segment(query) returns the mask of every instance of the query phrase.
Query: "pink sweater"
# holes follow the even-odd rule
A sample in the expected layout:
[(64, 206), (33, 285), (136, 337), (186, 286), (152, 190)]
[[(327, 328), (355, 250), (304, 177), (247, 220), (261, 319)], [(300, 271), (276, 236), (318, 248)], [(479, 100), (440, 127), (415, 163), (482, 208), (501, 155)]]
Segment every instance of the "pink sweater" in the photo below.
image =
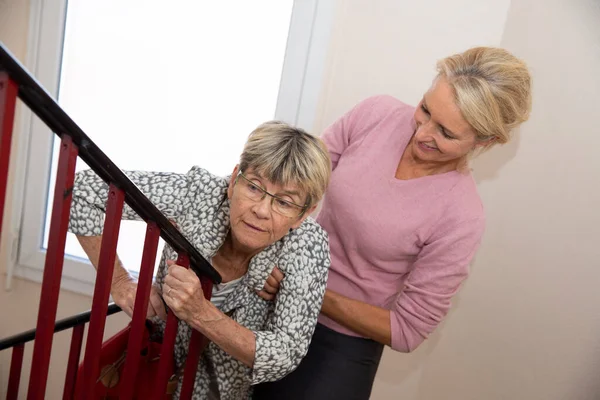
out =
[[(331, 254), (328, 288), (345, 296), (391, 310), (392, 349), (404, 352), (412, 351), (433, 331), (447, 313), (453, 296), (468, 273), (469, 264), (480, 242), (484, 229), (484, 213), (475, 183), (470, 174), (452, 172), (409, 180), (395, 179), (396, 168), (406, 146), (414, 131), (413, 108), (389, 96), (376, 96), (360, 103), (325, 131), (323, 138), (329, 149), (333, 164), (332, 180), (317, 219), (329, 234)], [(339, 332), (354, 336), (358, 335), (321, 314), (319, 322)]]

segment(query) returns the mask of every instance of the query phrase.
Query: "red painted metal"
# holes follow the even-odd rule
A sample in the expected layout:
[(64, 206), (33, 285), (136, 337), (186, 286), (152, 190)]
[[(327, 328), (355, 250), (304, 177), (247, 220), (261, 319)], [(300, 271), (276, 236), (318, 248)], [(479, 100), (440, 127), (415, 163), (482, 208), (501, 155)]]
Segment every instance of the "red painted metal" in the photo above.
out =
[(77, 147), (68, 135), (63, 134), (60, 148), (57, 174), (49, 236), (49, 240), (44, 269), (39, 310), (28, 392), (28, 400), (43, 400), (45, 393), (56, 315), (64, 257), (64, 251), (69, 218), (75, 167), (78, 153)]
[(120, 399), (129, 399), (133, 398), (140, 358), (140, 354), (148, 306), (152, 283), (153, 274), (160, 235), (160, 230), (154, 222), (149, 222), (147, 226), (146, 236), (142, 258), (133, 316), (129, 336), (125, 365), (122, 378), (123, 386), (119, 396)]
[[(209, 342), (207, 338), (197, 330), (193, 330), (190, 341), (186, 362), (180, 398), (183, 400), (191, 399), (192, 397), (195, 380), (201, 353), (205, 349)], [(210, 301), (212, 293), (213, 282), (204, 276), (201, 280), (202, 287), (205, 298)]]
[(68, 362), (64, 389), (63, 394), (63, 400), (70, 400), (74, 398), (77, 372), (82, 345), (85, 324), (83, 323), (73, 328), (71, 343)]
[(14, 119), (16, 100), (18, 92), (18, 86), (10, 79), (6, 73), (0, 71), (0, 240), (1, 238), (2, 226), (4, 211), (5, 199), (8, 176), (9, 163)]
[[(165, 394), (169, 378), (173, 375), (173, 356), (174, 348), (178, 327), (178, 320), (173, 312), (169, 311), (168, 313), (166, 325), (161, 348), (161, 355), (158, 374), (154, 394), (156, 399), (163, 399)], [(188, 256), (184, 253), (179, 253), (178, 255), (177, 264), (182, 266), (188, 268), (190, 263)]]
[(76, 398), (93, 399), (94, 386), (99, 374), (99, 359), (103, 338), (113, 273), (116, 257), (116, 252), (124, 202), (124, 191), (111, 184), (109, 188), (106, 213), (104, 226), (95, 287), (91, 311), (91, 315), (87, 337), (81, 385), (77, 384)]
[(6, 400), (15, 400), (18, 398), (18, 394), (20, 381), (22, 365), (24, 350), (24, 344), (20, 344), (13, 347), (11, 363), (7, 395)]
[[(4, 48), (0, 42), (0, 62), (5, 72), (0, 72), (0, 236), (3, 218), (16, 99), (18, 95), (55, 133), (62, 137), (59, 155), (58, 170), (53, 201), (48, 247), (46, 256), (27, 398), (41, 400), (45, 395), (64, 257), (64, 251), (72, 195), (74, 172), (78, 153), (105, 182), (114, 182), (111, 186), (91, 317), (82, 377), (76, 376), (85, 324), (74, 326), (63, 398), (91, 398), (91, 391), (98, 373), (98, 358), (102, 342), (124, 196), (123, 190), (127, 192), (129, 202), (143, 219), (157, 222), (149, 223), (133, 319), (123, 380), (135, 383), (146, 310), (148, 305), (159, 234), (179, 253), (177, 263), (189, 268), (192, 259), (194, 272), (211, 277), (201, 279), (205, 296), (210, 299), (213, 280), (220, 283), (221, 277), (187, 240), (168, 221), (85, 134)], [(169, 312), (161, 353), (155, 397), (163, 399), (168, 379), (173, 374), (173, 353), (179, 320)], [(191, 396), (198, 360), (208, 341), (199, 332), (194, 332), (190, 345), (191, 358), (187, 360), (183, 389)], [(17, 397), (22, 365), (24, 343), (14, 344), (8, 395), (9, 400)], [(129, 397), (133, 387), (127, 386), (125, 395)], [(56, 328), (64, 329), (60, 321)]]

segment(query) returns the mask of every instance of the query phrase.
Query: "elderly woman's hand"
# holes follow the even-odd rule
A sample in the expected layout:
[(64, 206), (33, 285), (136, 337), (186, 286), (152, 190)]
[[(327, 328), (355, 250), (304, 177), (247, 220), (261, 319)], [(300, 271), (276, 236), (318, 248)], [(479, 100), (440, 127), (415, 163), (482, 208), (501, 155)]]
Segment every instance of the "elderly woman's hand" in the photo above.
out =
[(284, 274), (275, 266), (273, 270), (267, 280), (263, 289), (257, 292), (260, 297), (266, 300), (273, 300), (278, 292), (279, 291), (280, 283), (284, 279)]
[(200, 281), (193, 271), (176, 264), (175, 261), (168, 260), (167, 264), (169, 268), (163, 284), (163, 298), (168, 306), (175, 314), (178, 318), (187, 322), (195, 318), (202, 319), (202, 315), (207, 301), (204, 296)]
[[(132, 317), (138, 286), (138, 284), (136, 280), (127, 274), (115, 278), (111, 287), (111, 295), (114, 301), (128, 316)], [(158, 288), (154, 284), (151, 289), (146, 318), (151, 318), (157, 316), (165, 321), (166, 318), (166, 311), (163, 305)]]

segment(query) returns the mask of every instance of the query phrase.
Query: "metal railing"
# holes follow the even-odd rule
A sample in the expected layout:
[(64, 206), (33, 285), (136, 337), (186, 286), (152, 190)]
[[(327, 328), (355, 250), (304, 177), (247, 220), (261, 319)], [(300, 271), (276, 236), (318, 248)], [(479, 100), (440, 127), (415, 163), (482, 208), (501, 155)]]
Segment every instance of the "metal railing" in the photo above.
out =
[[(120, 311), (108, 303), (123, 205), (127, 203), (147, 224), (145, 241), (123, 375), (120, 380), (124, 383), (118, 398), (129, 399), (133, 396), (148, 303), (159, 236), (178, 253), (178, 264), (191, 268), (200, 277), (206, 298), (210, 298), (213, 283), (221, 283), (220, 275), (115, 164), (106, 156), (0, 42), (0, 238), (6, 191), (15, 106), (17, 97), (50, 128), (61, 140), (49, 235), (36, 329), (4, 340), (0, 349), (13, 348), (7, 399), (17, 399), (25, 343), (35, 338), (27, 399), (44, 399), (53, 337), (56, 331), (72, 328), (73, 332), (63, 399), (91, 399), (94, 384), (99, 372), (99, 358), (107, 313)], [(87, 313), (55, 323), (74, 178), (75, 166), (78, 156), (110, 186), (101, 249), (91, 310)], [(177, 331), (178, 319), (169, 311), (162, 344), (158, 376), (154, 393), (157, 399), (164, 397), (168, 381), (173, 371), (169, 371)], [(182, 386), (182, 399), (191, 398), (199, 355), (208, 341), (199, 332), (193, 331)], [(89, 321), (82, 374), (78, 379), (77, 370), (83, 337), (83, 327)]]

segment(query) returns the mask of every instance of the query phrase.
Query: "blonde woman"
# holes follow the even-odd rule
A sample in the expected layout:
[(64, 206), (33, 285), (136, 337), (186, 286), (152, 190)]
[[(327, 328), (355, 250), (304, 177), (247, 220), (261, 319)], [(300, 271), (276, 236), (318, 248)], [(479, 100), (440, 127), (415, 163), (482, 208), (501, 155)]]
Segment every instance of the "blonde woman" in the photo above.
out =
[[(284, 123), (264, 123), (251, 133), (237, 165), (229, 178), (219, 177), (195, 166), (186, 174), (147, 172), (128, 172), (128, 176), (166, 216), (174, 221), (182, 232), (221, 275), (222, 283), (214, 286), (210, 302), (204, 298), (199, 280), (193, 272), (175, 264), (176, 253), (166, 245), (159, 267), (156, 284), (151, 294), (147, 317), (166, 317), (161, 296), (180, 321), (175, 350), (175, 361), (178, 369), (185, 363), (192, 328), (201, 331), (211, 342), (198, 363), (193, 399), (237, 400), (249, 397), (252, 384), (280, 379), (295, 368), (307, 351), (323, 298), (330, 261), (327, 235), (315, 221), (308, 217), (324, 193), (330, 177), (331, 163), (327, 150), (320, 139)], [(90, 170), (78, 173), (75, 182), (69, 230), (75, 233), (94, 266), (98, 264), (105, 206), (108, 193), (107, 185)], [(117, 260), (110, 291), (116, 303), (128, 314), (132, 314), (137, 282)], [(276, 264), (285, 275), (275, 302), (264, 301), (255, 291), (263, 287)], [(123, 219), (140, 219), (128, 206), (123, 211)]]
[[(478, 152), (509, 141), (511, 131), (527, 119), (530, 111), (530, 75), (525, 64), (503, 49), (493, 48), (474, 48), (441, 60), (438, 64), (438, 75), (417, 106), (412, 107), (390, 96), (377, 96), (364, 100), (326, 130), (323, 136), (333, 162), (332, 178), (318, 221), (329, 234), (332, 261), (327, 289), (317, 327), (307, 355), (297, 370), (279, 382), (261, 385), (255, 389), (255, 399), (345, 399), (368, 399), (384, 345), (404, 353), (416, 349), (438, 325), (447, 313), (453, 297), (468, 274), (468, 266), (479, 245), (484, 229), (484, 210), (469, 168), (469, 159)], [(268, 284), (266, 292), (276, 293), (277, 284)]]

